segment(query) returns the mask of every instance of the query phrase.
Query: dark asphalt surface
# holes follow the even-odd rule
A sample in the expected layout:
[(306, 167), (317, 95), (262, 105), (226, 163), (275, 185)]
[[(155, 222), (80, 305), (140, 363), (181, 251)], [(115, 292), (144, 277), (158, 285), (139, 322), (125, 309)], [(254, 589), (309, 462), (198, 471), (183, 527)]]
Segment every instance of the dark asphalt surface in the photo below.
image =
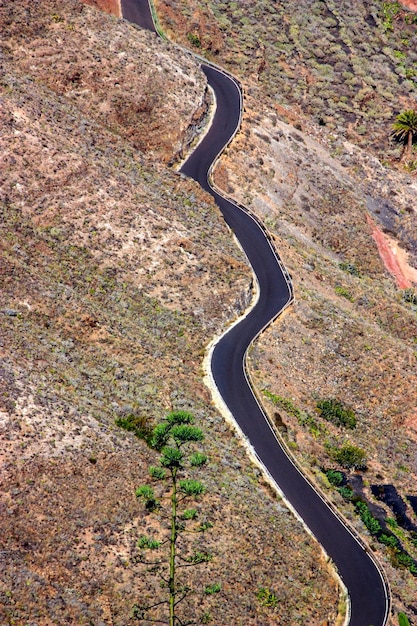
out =
[(139, 25), (140, 27), (153, 32), (156, 32), (154, 26), (148, 0), (122, 0), (121, 4), (122, 14), (123, 18), (132, 23)]
[[(240, 119), (240, 93), (236, 84), (222, 72), (203, 64), (202, 68), (216, 94), (217, 107), (212, 127), (180, 171), (196, 180), (213, 195), (223, 214), (226, 222), (236, 235), (245, 251), (257, 277), (260, 289), (259, 301), (247, 317), (229, 331), (217, 344), (212, 354), (212, 373), (220, 393), (243, 432), (248, 438), (256, 453), (291, 504), (335, 563), (341, 578), (348, 589), (351, 602), (351, 626), (383, 626), (386, 622), (387, 603), (385, 585), (375, 564), (366, 552), (296, 468), (281, 447), (247, 383), (243, 365), (247, 348), (260, 331), (274, 318), (291, 299), (292, 294), (276, 256), (263, 231), (251, 216), (212, 190), (207, 181), (207, 174), (213, 161), (235, 131)], [(147, 0), (122, 0), (123, 17), (154, 31)]]

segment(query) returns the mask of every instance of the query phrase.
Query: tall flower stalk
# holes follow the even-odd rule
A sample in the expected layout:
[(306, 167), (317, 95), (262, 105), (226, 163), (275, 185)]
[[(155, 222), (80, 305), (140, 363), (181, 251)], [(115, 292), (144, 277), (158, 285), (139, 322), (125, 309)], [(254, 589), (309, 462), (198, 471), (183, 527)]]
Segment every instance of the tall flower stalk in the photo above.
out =
[[(178, 615), (178, 606), (192, 590), (178, 581), (178, 569), (185, 567), (189, 567), (209, 562), (213, 556), (209, 553), (202, 551), (191, 553), (179, 550), (178, 541), (182, 532), (203, 532), (212, 526), (209, 522), (199, 523), (197, 509), (186, 509), (181, 506), (189, 498), (198, 499), (205, 491), (204, 485), (197, 480), (185, 477), (192, 469), (201, 468), (207, 461), (206, 455), (199, 451), (188, 449), (202, 442), (204, 438), (203, 432), (194, 425), (194, 419), (191, 414), (183, 411), (177, 411), (169, 414), (154, 428), (150, 445), (161, 453), (158, 466), (149, 467), (151, 479), (159, 486), (160, 496), (156, 495), (154, 487), (146, 484), (136, 488), (136, 496), (141, 500), (148, 512), (163, 516), (163, 501), (169, 500), (169, 509), (168, 516), (170, 529), (169, 536), (165, 541), (145, 536), (139, 537), (138, 546), (141, 551), (141, 562), (151, 565), (160, 572), (163, 585), (168, 591), (168, 598), (147, 606), (136, 604), (133, 613), (136, 619), (168, 624), (172, 626), (185, 626), (196, 622), (182, 621)], [(156, 561), (147, 561), (144, 556), (146, 551), (158, 551), (168, 543), (168, 561), (162, 558)], [(150, 618), (150, 611), (165, 604), (169, 605), (167, 620)], [(164, 569), (168, 574), (163, 574)]]

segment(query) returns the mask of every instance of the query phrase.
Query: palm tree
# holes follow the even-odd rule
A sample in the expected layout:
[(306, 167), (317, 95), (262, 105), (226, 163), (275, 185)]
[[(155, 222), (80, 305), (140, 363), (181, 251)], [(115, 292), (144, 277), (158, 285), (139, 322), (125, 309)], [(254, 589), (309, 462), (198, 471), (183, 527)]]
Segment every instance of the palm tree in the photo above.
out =
[(392, 137), (398, 142), (404, 144), (403, 156), (407, 158), (407, 160), (411, 160), (412, 154), (412, 145), (417, 139), (417, 111), (413, 110), (406, 110), (399, 114), (392, 126)]

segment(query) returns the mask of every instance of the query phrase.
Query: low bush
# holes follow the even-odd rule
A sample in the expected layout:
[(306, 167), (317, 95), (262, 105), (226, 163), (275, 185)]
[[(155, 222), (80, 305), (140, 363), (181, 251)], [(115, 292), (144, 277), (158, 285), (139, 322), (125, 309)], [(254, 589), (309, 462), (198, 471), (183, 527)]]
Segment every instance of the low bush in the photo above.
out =
[[(336, 294), (345, 298), (351, 302), (355, 301), (354, 300), (354, 298), (352, 295), (345, 287), (341, 286), (336, 286), (335, 288), (335, 292)], [(360, 135), (360, 128), (358, 128), (357, 131)]]
[(257, 594), (257, 598), (262, 606), (274, 608), (278, 605), (278, 599), (276, 595), (270, 590), (264, 587), (260, 587)]
[(404, 301), (404, 302), (414, 304), (412, 305), (417, 305), (417, 294), (413, 288), (406, 288), (402, 293), (402, 297)]
[(364, 450), (351, 444), (348, 443), (338, 448), (332, 448), (331, 453), (332, 457), (343, 467), (347, 469), (366, 469), (366, 454)]
[(354, 494), (353, 490), (348, 486), (341, 486), (343, 487), (339, 487), (338, 490), (340, 494), (343, 498), (347, 500), (351, 500)]
[(210, 595), (217, 593), (221, 591), (221, 584), (219, 583), (213, 583), (215, 584), (207, 585), (205, 588), (205, 594)]
[(299, 424), (309, 429), (310, 433), (316, 438), (322, 434), (324, 430), (318, 422), (310, 415), (306, 412), (301, 410), (293, 404), (292, 400), (291, 400), (278, 395), (274, 394), (268, 390), (264, 389), (263, 392), (266, 397), (275, 405), (280, 407), (289, 414), (297, 418)]
[(382, 529), (380, 522), (373, 516), (368, 506), (365, 502), (361, 501), (356, 501), (355, 507), (361, 519), (364, 523), (371, 535), (378, 535), (381, 533)]
[(398, 538), (393, 535), (388, 535), (384, 533), (380, 533), (382, 534), (378, 537), (378, 541), (383, 544), (389, 547), (397, 547), (399, 543), (399, 542)]
[(399, 626), (410, 626), (410, 623), (407, 617), (404, 613), (399, 613), (398, 616), (398, 620)]
[(123, 417), (119, 417), (115, 419), (115, 424), (119, 427), (130, 432), (132, 432), (139, 438), (145, 440), (149, 445), (152, 435), (152, 427), (147, 416), (142, 416), (134, 414), (130, 414)]
[(344, 426), (350, 429), (354, 429), (356, 426), (356, 419), (354, 411), (344, 405), (340, 400), (333, 398), (327, 398), (329, 399), (324, 399), (317, 402), (317, 408), (319, 409), (321, 417), (333, 423), (338, 426)]
[(350, 263), (340, 263), (339, 266), (342, 270), (354, 276), (360, 277), (360, 273), (356, 266), (354, 264)]
[(266, 397), (273, 402), (273, 404), (282, 408), (288, 413), (300, 419), (301, 415), (301, 411), (295, 406), (291, 400), (275, 394), (264, 388), (263, 392)]
[(199, 36), (196, 34), (191, 32), (187, 34), (187, 38), (190, 43), (195, 47), (200, 48), (201, 46), (201, 42)]
[(338, 487), (342, 485), (344, 478), (342, 472), (336, 470), (330, 469), (325, 472), (326, 475), (331, 485)]

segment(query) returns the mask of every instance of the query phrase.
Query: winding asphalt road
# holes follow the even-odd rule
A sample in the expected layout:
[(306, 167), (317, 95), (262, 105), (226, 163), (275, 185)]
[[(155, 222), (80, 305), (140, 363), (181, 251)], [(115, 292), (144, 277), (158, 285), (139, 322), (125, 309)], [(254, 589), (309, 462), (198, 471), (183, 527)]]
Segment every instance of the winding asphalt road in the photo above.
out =
[[(248, 347), (258, 335), (293, 299), (292, 286), (278, 256), (261, 225), (245, 209), (224, 198), (212, 188), (208, 181), (211, 165), (233, 135), (240, 124), (242, 105), (241, 90), (235, 80), (226, 73), (202, 62), (201, 67), (215, 93), (217, 106), (212, 124), (207, 134), (181, 168), (181, 172), (193, 178), (214, 197), (224, 216), (225, 220), (238, 239), (251, 264), (259, 285), (259, 296), (255, 305), (246, 317), (223, 335), (212, 351), (211, 366), (213, 379), (223, 399), (260, 460), (293, 507), (336, 565), (350, 598), (350, 626), (385, 626), (388, 617), (389, 597), (383, 578), (372, 557), (300, 472), (279, 443), (251, 389), (245, 373), (245, 360)], [(155, 29), (147, 0), (122, 0), (123, 18), (151, 31)]]

